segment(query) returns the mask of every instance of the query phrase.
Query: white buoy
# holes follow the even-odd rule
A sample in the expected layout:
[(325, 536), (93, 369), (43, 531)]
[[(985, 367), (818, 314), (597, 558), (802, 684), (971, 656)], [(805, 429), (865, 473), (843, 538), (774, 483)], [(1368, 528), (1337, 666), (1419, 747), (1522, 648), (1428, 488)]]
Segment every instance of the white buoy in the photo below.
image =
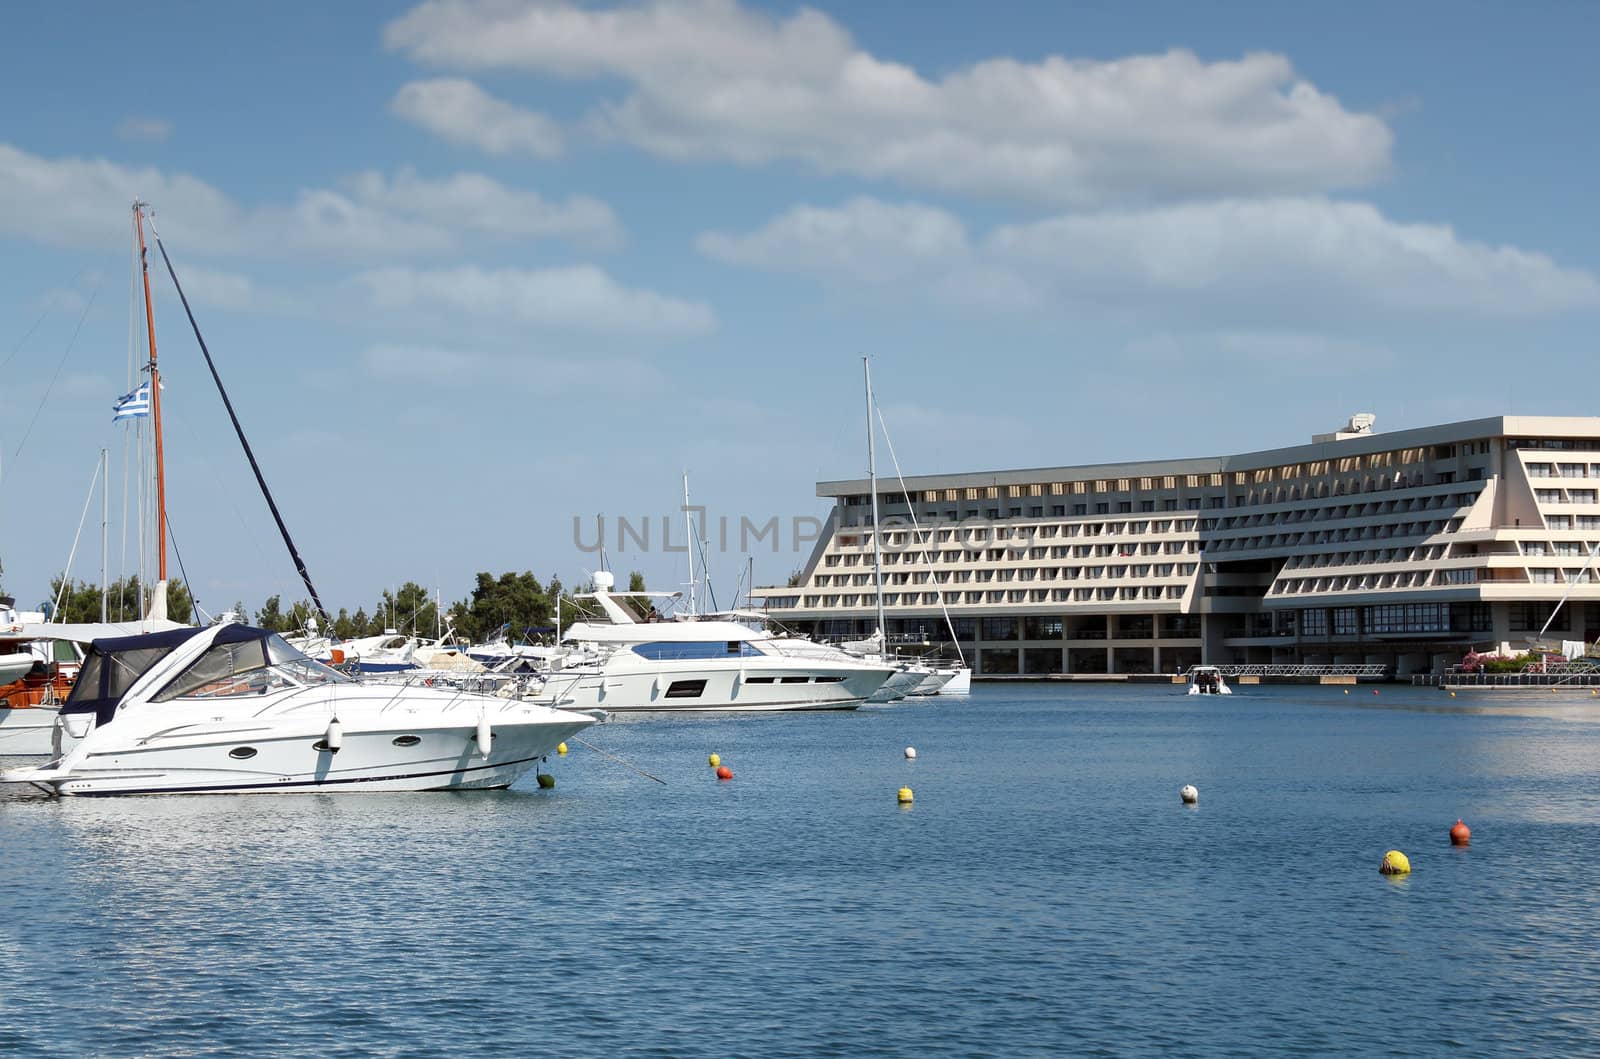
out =
[(909, 760), (915, 760), (917, 756), (917, 752), (915, 748), (909, 746), (905, 748), (904, 753), (905, 758)]
[(490, 753), (492, 742), (492, 731), (489, 720), (486, 714), (481, 716), (476, 728), (476, 737), (480, 755), (487, 759)]
[(1198, 790), (1194, 785), (1190, 784), (1181, 788), (1180, 795), (1183, 803), (1187, 805), (1193, 805), (1198, 803)]
[(338, 753), (342, 746), (342, 726), (335, 716), (330, 722), (325, 732), (324, 743), (328, 751), (332, 753)]

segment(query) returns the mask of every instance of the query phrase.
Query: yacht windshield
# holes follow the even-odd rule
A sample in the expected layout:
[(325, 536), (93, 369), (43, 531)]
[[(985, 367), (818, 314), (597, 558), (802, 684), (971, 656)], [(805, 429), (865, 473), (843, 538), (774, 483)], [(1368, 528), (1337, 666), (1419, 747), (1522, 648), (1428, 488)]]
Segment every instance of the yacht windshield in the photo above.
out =
[(164, 702), (176, 698), (209, 698), (265, 694), (270, 691), (325, 684), (350, 682), (350, 678), (305, 656), (275, 634), (239, 642), (214, 644), (155, 697), (155, 701)]

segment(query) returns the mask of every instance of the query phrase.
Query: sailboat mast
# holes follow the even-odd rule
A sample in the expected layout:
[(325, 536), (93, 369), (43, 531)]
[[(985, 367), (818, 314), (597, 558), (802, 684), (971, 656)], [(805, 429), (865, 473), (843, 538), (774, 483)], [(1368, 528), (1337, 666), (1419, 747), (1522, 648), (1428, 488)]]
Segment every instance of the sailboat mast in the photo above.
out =
[(883, 590), (881, 567), (881, 534), (875, 453), (875, 434), (873, 420), (873, 396), (870, 372), (870, 358), (863, 356), (864, 372), (872, 522), (873, 526), (874, 580), (876, 595), (876, 612), (878, 632), (883, 638), (884, 653), (887, 654), (887, 634), (884, 613)]
[(139, 261), (143, 287), (149, 354), (148, 364), (155, 458), (157, 548), (158, 583), (163, 586), (167, 579), (166, 554), (166, 517), (161, 392), (156, 343), (153, 322), (153, 306), (142, 220), (147, 203), (136, 200), (132, 206), (138, 238)]
[(692, 513), (690, 507), (687, 471), (682, 473), (683, 500), (686, 528), (686, 539), (688, 555), (688, 562), (689, 614), (698, 614), (697, 601), (697, 584), (695, 574), (694, 555), (698, 542), (695, 532)]
[(100, 620), (102, 624), (108, 623), (108, 607), (109, 585), (108, 581), (109, 559), (109, 450), (102, 447), (101, 456), (102, 515), (101, 597)]

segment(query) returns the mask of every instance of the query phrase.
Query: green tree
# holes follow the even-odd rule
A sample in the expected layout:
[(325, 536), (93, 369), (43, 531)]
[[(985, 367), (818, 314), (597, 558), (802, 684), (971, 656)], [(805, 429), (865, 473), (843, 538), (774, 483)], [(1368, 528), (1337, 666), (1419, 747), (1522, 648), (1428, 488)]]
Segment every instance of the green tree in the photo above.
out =
[[(646, 620), (654, 610), (654, 604), (647, 598), (623, 598), (620, 602), (633, 613), (636, 619), (641, 621)], [(647, 591), (645, 578), (641, 571), (632, 571), (629, 576), (627, 591), (631, 593)]]
[[(62, 578), (56, 577), (51, 581), (50, 598), (61, 597), (61, 620), (70, 623), (92, 623), (100, 621), (102, 589), (81, 579), (69, 585), (66, 592), (61, 592)], [(134, 575), (111, 583), (108, 599), (107, 617), (113, 621), (136, 620), (144, 616), (146, 609), (143, 592), (138, 577)], [(186, 625), (192, 620), (193, 605), (187, 589), (181, 582), (169, 581), (167, 593), (167, 615), (169, 620)]]
[(480, 641), (494, 634), (503, 626), (509, 626), (508, 631), (513, 638), (520, 636), (525, 629), (550, 624), (552, 608), (551, 598), (530, 571), (520, 573), (506, 572), (497, 578), (486, 572), (478, 573), (471, 596), (452, 607), (458, 631), (470, 640)]
[(266, 630), (281, 632), (287, 628), (287, 617), (282, 613), (280, 596), (275, 594), (267, 598), (262, 609), (257, 611), (254, 624), (258, 627)]

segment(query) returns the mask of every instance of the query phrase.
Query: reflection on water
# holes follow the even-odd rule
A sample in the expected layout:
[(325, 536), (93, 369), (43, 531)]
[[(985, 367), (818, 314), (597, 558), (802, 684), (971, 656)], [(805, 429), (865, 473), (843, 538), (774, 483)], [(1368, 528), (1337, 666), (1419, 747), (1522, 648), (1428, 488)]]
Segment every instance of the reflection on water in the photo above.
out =
[[(0, 1014), (0, 1052), (7, 1055), (258, 1054), (352, 1055), (555, 1054), (1268, 1054), (1400, 1047), (1409, 1052), (1580, 1054), (1600, 1050), (1600, 1022), (1589, 997), (1598, 978), (1600, 710), (1588, 704), (1391, 689), (1363, 698), (1327, 688), (1253, 688), (1201, 702), (1157, 688), (1021, 686), (842, 715), (627, 719), (586, 732), (587, 740), (666, 779), (662, 787), (581, 747), (549, 764), (559, 787), (499, 793), (0, 801), (0, 955), (14, 972)], [(1413, 875), (1387, 880), (1376, 869), (1391, 846), (1411, 855)], [(1469, 850), (1451, 848), (1446, 831), (1459, 815), (1474, 828)], [(704, 763), (715, 750), (736, 774), (719, 784)], [(1178, 787), (1199, 786), (1199, 809), (1180, 805)], [(911, 812), (895, 804), (901, 785), (917, 792)]]

